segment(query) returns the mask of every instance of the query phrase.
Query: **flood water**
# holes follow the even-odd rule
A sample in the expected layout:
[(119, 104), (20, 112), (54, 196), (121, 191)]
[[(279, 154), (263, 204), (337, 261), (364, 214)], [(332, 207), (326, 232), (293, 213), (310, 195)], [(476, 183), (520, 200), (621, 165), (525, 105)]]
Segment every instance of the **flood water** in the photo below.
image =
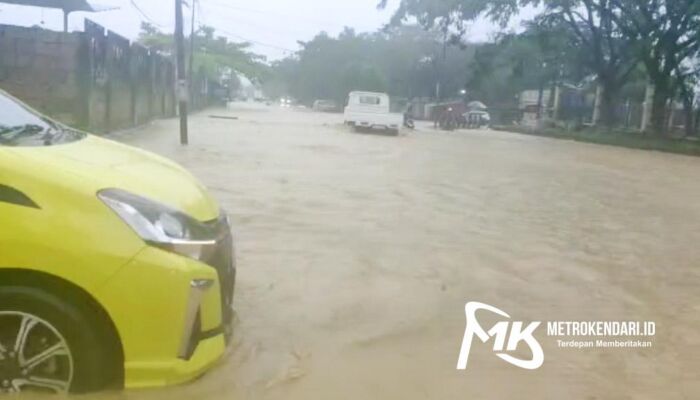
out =
[[(119, 140), (169, 156), (188, 168), (211, 189), (231, 215), (236, 236), (239, 274), (235, 303), (239, 318), (234, 349), (219, 366), (194, 383), (172, 388), (88, 396), (87, 399), (170, 400), (211, 399), (605, 399), (698, 399), (700, 390), (700, 158), (586, 144), (491, 131), (436, 132), (428, 128), (393, 137), (352, 133), (342, 125), (342, 115), (240, 104), (230, 109), (202, 112), (191, 120), (191, 145), (185, 149), (178, 146), (177, 120), (160, 121), (146, 128), (119, 136)], [(544, 349), (545, 363), (537, 370), (522, 370), (499, 359), (488, 345), (473, 345), (467, 370), (455, 369), (465, 325), (464, 306), (466, 301), (479, 301), (496, 306), (521, 321), (638, 320), (657, 323), (651, 349), (564, 349), (540, 327), (536, 336)], [(211, 114), (237, 116), (238, 120), (208, 118)]]

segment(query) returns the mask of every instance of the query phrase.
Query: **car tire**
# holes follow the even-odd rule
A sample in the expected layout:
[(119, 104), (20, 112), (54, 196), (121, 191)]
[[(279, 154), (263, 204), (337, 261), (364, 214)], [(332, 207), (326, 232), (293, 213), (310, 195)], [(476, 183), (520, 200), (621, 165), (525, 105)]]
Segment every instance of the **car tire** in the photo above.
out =
[[(60, 392), (83, 393), (103, 389), (107, 384), (108, 368), (103, 361), (109, 359), (106, 348), (100, 340), (99, 329), (86, 317), (89, 313), (75, 305), (48, 291), (37, 288), (21, 286), (0, 286), (0, 359), (0, 392)], [(48, 354), (53, 354), (39, 362), (35, 361)]]

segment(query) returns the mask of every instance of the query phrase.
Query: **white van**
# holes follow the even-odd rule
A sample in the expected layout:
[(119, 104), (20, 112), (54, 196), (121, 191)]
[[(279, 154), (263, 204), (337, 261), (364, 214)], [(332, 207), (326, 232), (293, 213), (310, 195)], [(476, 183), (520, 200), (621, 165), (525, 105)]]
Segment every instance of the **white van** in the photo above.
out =
[(390, 100), (388, 95), (384, 93), (354, 91), (349, 94), (348, 101), (344, 114), (346, 124), (350, 125), (356, 128), (381, 129), (395, 135), (399, 133), (399, 130), (403, 122), (403, 118), (401, 114), (394, 114), (390, 113)]

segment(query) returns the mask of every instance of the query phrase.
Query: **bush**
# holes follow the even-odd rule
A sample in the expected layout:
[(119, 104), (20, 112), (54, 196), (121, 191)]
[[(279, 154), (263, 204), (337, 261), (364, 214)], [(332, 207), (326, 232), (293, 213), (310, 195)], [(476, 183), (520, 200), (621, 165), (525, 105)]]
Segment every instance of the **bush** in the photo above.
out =
[(614, 129), (603, 129), (586, 127), (579, 129), (572, 127), (546, 127), (537, 131), (521, 126), (493, 126), (494, 130), (506, 131), (548, 137), (615, 146), (637, 149), (650, 150), (689, 155), (700, 156), (700, 141), (686, 138), (672, 138), (645, 136), (636, 130)]

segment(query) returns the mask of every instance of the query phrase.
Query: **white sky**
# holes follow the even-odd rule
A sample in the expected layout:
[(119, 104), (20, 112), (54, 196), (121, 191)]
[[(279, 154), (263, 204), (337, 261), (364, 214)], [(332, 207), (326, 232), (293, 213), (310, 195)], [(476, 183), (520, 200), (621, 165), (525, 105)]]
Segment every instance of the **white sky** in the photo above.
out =
[[(197, 23), (213, 26), (222, 35), (237, 41), (245, 40), (254, 42), (253, 50), (273, 60), (281, 58), (298, 48), (297, 40), (307, 41), (323, 30), (335, 36), (347, 25), (359, 32), (373, 32), (387, 23), (400, 0), (390, 0), (388, 10), (376, 10), (377, 0), (197, 0)], [(138, 34), (141, 22), (150, 18), (161, 30), (172, 31), (174, 24), (174, 0), (105, 0), (89, 0), (94, 4), (117, 7), (113, 10), (96, 13), (74, 13), (70, 15), (69, 30), (82, 30), (84, 17), (87, 17), (130, 39), (134, 39)], [(47, 29), (62, 30), (62, 11), (19, 6), (0, 3), (0, 23), (26, 26), (41, 25)], [(470, 29), (469, 41), (485, 40), (498, 29), (489, 22), (480, 21)], [(186, 29), (189, 33), (190, 9), (185, 8)], [(136, 8), (143, 10), (144, 17)], [(187, 3), (193, 0), (183, 0)]]

